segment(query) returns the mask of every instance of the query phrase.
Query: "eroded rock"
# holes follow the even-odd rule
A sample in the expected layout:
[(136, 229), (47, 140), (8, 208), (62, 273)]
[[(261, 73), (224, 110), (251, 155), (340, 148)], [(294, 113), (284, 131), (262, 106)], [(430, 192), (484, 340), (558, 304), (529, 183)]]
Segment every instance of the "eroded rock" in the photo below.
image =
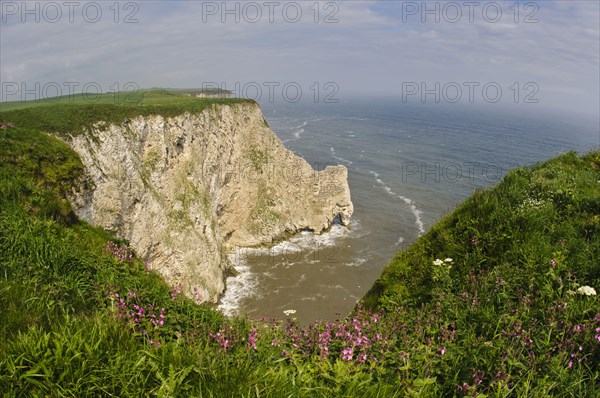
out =
[(216, 105), (199, 113), (167, 118), (160, 116), (135, 117), (117, 125), (95, 124), (90, 132), (73, 137), (68, 142), (80, 156), (86, 168), (89, 189), (73, 195), (72, 201), (79, 216), (87, 221), (112, 231), (129, 242), (151, 267), (159, 272), (172, 284), (182, 284), (190, 297), (196, 287), (206, 300), (216, 302), (224, 289), (224, 276), (231, 265), (227, 258), (227, 251), (237, 246), (266, 245), (307, 228), (319, 233), (327, 230), (336, 218), (344, 225), (349, 223), (353, 210), (347, 179), (347, 169), (343, 166), (331, 166), (316, 172), (305, 160), (288, 151), (267, 125), (257, 104), (235, 104), (230, 105)]

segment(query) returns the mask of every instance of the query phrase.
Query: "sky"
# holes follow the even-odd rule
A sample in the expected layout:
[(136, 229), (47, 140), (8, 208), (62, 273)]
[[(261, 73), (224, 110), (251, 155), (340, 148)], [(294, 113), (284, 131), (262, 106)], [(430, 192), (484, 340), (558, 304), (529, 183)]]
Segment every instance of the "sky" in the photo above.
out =
[(31, 99), (83, 91), (90, 93), (153, 87), (208, 87), (221, 86), (234, 91), (236, 95), (258, 99), (262, 102), (308, 100), (319, 102), (348, 100), (357, 97), (394, 97), (407, 101), (516, 106), (522, 109), (558, 109), (596, 116), (600, 113), (600, 2), (595, 0), (535, 1), (235, 1), (0, 1), (0, 101)]

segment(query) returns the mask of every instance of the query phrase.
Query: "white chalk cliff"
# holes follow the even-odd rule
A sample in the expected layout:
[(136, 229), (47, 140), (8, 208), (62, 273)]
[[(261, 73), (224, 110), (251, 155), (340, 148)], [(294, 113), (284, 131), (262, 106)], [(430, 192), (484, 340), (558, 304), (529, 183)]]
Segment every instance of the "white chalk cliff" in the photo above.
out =
[(89, 222), (115, 232), (120, 238), (127, 239), (140, 256), (172, 284), (182, 284), (188, 296), (197, 288), (205, 300), (216, 302), (225, 289), (225, 277), (232, 266), (226, 253), (236, 247), (269, 244), (306, 228), (320, 233), (328, 229), (335, 220), (348, 224), (353, 211), (347, 179), (347, 169), (343, 166), (331, 166), (316, 172), (305, 160), (288, 151), (268, 127), (257, 104), (240, 103), (228, 105), (216, 105), (194, 114), (187, 113), (174, 117), (165, 117), (158, 115), (132, 118), (118, 124), (95, 123), (87, 133), (74, 136), (67, 141), (80, 156), (86, 168), (87, 188), (71, 198), (78, 215)]

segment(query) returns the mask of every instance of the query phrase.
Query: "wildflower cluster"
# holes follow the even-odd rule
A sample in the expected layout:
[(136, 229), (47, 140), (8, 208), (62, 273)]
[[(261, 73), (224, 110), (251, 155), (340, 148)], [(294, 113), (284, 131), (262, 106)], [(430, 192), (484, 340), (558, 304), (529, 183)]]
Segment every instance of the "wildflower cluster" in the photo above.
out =
[(112, 241), (108, 241), (105, 247), (103, 248), (103, 252), (113, 256), (120, 261), (125, 261), (134, 259), (135, 255), (133, 251), (125, 245), (120, 245)]
[(581, 295), (594, 296), (596, 295), (596, 290), (592, 287), (585, 285), (587, 286), (582, 286), (577, 289), (576, 292)]
[(476, 392), (477, 386), (481, 385), (483, 381), (485, 376), (485, 372), (478, 370), (474, 370), (471, 375), (472, 380), (471, 384), (465, 382), (458, 386), (457, 391), (463, 395), (475, 396)]
[[(228, 351), (232, 350), (235, 346), (243, 344), (244, 340), (244, 332), (238, 328), (234, 328), (231, 324), (225, 322), (221, 327), (218, 332), (214, 332), (211, 330), (208, 331), (208, 334), (215, 343), (224, 351)], [(257, 336), (253, 336), (256, 338), (253, 341), (252, 346), (254, 347), (257, 341)]]
[(501, 334), (518, 343), (526, 347), (531, 346), (534, 342), (530, 336), (532, 332), (531, 328), (525, 329), (524, 330), (522, 321), (516, 320), (511, 326), (510, 330), (501, 329)]
[(450, 272), (452, 268), (453, 264), (453, 258), (447, 258), (443, 260), (439, 259), (433, 260), (432, 279), (439, 283), (439, 287), (443, 289), (447, 288), (451, 285), (452, 281), (450, 277)]
[(211, 337), (217, 342), (221, 349), (226, 350), (227, 350), (231, 347), (230, 340), (224, 332), (220, 331), (216, 333), (211, 333), (210, 336)]
[(543, 207), (549, 202), (545, 201), (547, 200), (528, 197), (519, 205), (519, 211), (524, 211), (541, 209)]
[(203, 302), (203, 298), (201, 294), (200, 295), (200, 290), (198, 286), (194, 286), (193, 290), (194, 294), (194, 297), (197, 303), (201, 303)]
[(561, 345), (565, 351), (570, 352), (567, 366), (570, 370), (574, 365), (579, 364), (591, 358), (590, 354), (600, 349), (600, 313), (597, 313), (594, 319), (590, 323), (566, 324), (565, 338)]
[(165, 325), (166, 311), (164, 308), (157, 309), (151, 304), (141, 305), (136, 292), (130, 290), (124, 298), (117, 292), (110, 292), (109, 296), (111, 300), (116, 319), (125, 322), (135, 334), (140, 335), (147, 339), (149, 344), (159, 346), (162, 344), (157, 340), (159, 329)]
[(233, 351), (236, 347), (254, 351), (269, 349), (275, 349), (284, 357), (294, 357), (308, 359), (316, 356), (324, 360), (330, 358), (360, 364), (372, 362), (377, 363), (393, 348), (393, 343), (388, 336), (394, 335), (395, 330), (391, 322), (385, 323), (383, 313), (373, 313), (359, 308), (355, 316), (348, 319), (338, 319), (334, 321), (316, 321), (307, 326), (302, 326), (294, 319), (289, 317), (284, 321), (278, 318), (263, 318), (253, 321), (250, 327), (245, 330), (234, 326), (227, 322), (222, 324), (218, 331), (208, 330), (207, 334), (211, 339), (222, 351)]
[(258, 334), (256, 328), (252, 328), (248, 333), (247, 345), (248, 349), (258, 350), (257, 349), (257, 345), (256, 345), (258, 338)]
[(171, 288), (170, 292), (171, 300), (174, 301), (176, 300), (178, 295), (182, 294), (183, 288), (183, 286), (180, 282), (179, 284), (173, 285)]
[(389, 338), (393, 333), (391, 324), (380, 322), (384, 318), (383, 313), (366, 311), (359, 306), (354, 317), (346, 319), (339, 318), (335, 321), (316, 321), (305, 327), (301, 327), (294, 318), (288, 318), (284, 325), (276, 320), (272, 321), (269, 335), (273, 336), (270, 343), (270, 347), (282, 347), (281, 355), (285, 357), (297, 356), (301, 358), (308, 358), (317, 356), (323, 359), (332, 358), (338, 358), (346, 362), (352, 362), (362, 364), (369, 362), (379, 362), (391, 349), (393, 345)]

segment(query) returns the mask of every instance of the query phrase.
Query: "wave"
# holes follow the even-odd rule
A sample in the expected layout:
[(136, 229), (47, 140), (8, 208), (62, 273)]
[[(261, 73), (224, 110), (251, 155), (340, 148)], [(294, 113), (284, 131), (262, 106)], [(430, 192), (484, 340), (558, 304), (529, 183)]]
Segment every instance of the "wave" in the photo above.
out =
[(294, 138), (290, 138), (285, 140), (282, 140), (282, 143), (299, 140), (301, 135), (306, 131), (302, 128), (301, 129), (296, 131), (292, 134)]
[(420, 236), (425, 232), (424, 225), (421, 218), (422, 211), (418, 207), (415, 201), (411, 199), (401, 195), (397, 194), (388, 186), (384, 183), (380, 176), (377, 172), (371, 170), (370, 172), (374, 177), (377, 183), (381, 185), (386, 192), (391, 195), (397, 197), (407, 204), (410, 208), (415, 218), (415, 223), (418, 230), (418, 235)]
[[(353, 230), (338, 224), (334, 224), (329, 231), (321, 234), (315, 234), (310, 231), (303, 231), (287, 240), (268, 248), (249, 248), (244, 250), (250, 255), (284, 255), (292, 253), (298, 253), (306, 251), (315, 251), (322, 247), (331, 247), (336, 245), (338, 240), (349, 235)], [(356, 224), (353, 220), (353, 229), (357, 228)]]
[[(322, 121), (345, 120), (343, 121), (352, 120), (366, 121), (370, 119), (354, 117), (342, 117), (336, 116), (330, 117), (317, 117), (308, 119), (301, 122), (302, 119), (296, 119), (296, 118), (284, 120), (285, 119), (277, 119), (277, 121), (281, 126), (276, 130), (285, 131), (285, 135), (292, 134), (294, 138), (290, 138), (281, 141), (284, 142), (295, 141), (301, 138), (301, 135), (305, 132), (304, 127), (310, 124)], [(346, 130), (347, 136), (351, 138), (356, 137), (355, 132), (350, 130)], [(350, 164), (348, 160), (342, 160), (346, 163)]]
[(299, 139), (301, 134), (304, 133), (305, 130), (303, 128), (293, 133), (294, 136), (296, 140)]
[(342, 158), (337, 156), (334, 148), (332, 147), (330, 147), (331, 156), (335, 159), (339, 161), (347, 164), (348, 166), (353, 164), (353, 162)]
[(361, 265), (365, 263), (368, 260), (365, 258), (356, 258), (355, 260), (351, 262), (346, 264), (348, 266), (352, 267), (356, 267)]
[(227, 287), (224, 294), (221, 298), (217, 307), (225, 316), (234, 316), (238, 314), (239, 307), (243, 299), (250, 297), (255, 294), (258, 283), (257, 275), (251, 272), (250, 267), (244, 262), (233, 258), (236, 254), (232, 254), (229, 256), (231, 262), (235, 264), (235, 268), (238, 273), (236, 276), (227, 278)]

